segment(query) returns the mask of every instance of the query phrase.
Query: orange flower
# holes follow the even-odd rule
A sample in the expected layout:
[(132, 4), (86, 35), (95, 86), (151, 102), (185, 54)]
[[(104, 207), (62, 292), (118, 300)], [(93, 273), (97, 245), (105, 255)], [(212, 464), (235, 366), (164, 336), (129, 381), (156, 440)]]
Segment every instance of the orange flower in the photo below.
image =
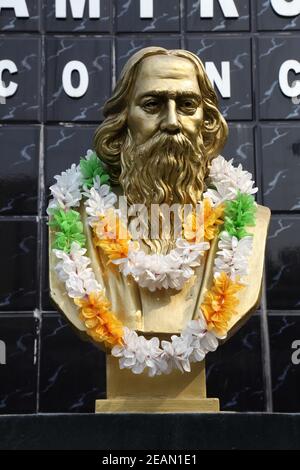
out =
[(216, 207), (212, 207), (210, 199), (205, 198), (204, 201), (204, 235), (206, 240), (212, 240), (215, 236), (218, 229), (218, 226), (224, 223), (222, 219), (224, 212), (224, 205), (222, 204)]
[(97, 246), (101, 248), (108, 257), (110, 262), (113, 260), (121, 258), (126, 258), (128, 255), (128, 242), (124, 241), (113, 242), (108, 240), (103, 240), (96, 238), (95, 236), (94, 241), (95, 246)]
[(218, 277), (214, 279), (214, 283), (211, 289), (206, 294), (203, 304), (201, 305), (201, 309), (206, 319), (208, 327), (208, 330), (214, 330), (217, 334), (222, 335), (226, 334), (228, 329), (228, 324), (234, 314), (236, 314), (236, 308), (239, 302), (235, 294), (245, 286), (237, 282), (233, 282), (226, 273), (222, 272)]
[[(129, 233), (122, 223), (118, 216), (114, 213), (113, 209), (110, 209), (105, 216), (99, 218), (99, 221), (95, 223), (93, 227), (94, 235), (94, 243), (103, 250), (108, 257), (110, 261), (128, 256), (128, 243), (131, 237)], [(122, 236), (122, 238), (118, 237)]]
[(196, 211), (194, 209), (191, 213), (190, 212), (186, 218), (185, 224), (184, 222), (183, 225), (183, 238), (190, 242), (200, 242), (201, 240), (201, 234), (202, 236), (202, 241), (203, 239), (203, 224), (201, 228), (201, 215), (194, 212)]
[(201, 224), (203, 224), (202, 219), (201, 215), (203, 216), (204, 222), (204, 235), (203, 232), (203, 225), (202, 226), (202, 234), (206, 241), (211, 240), (215, 237), (219, 225), (224, 223), (222, 219), (224, 211), (224, 205), (220, 205), (216, 207), (212, 207), (211, 203), (209, 199), (204, 199), (203, 203), (203, 207), (204, 213), (200, 214), (194, 210), (187, 215), (186, 221), (183, 225), (184, 231), (184, 238), (190, 242), (197, 242), (202, 241), (198, 238), (201, 234)]
[(96, 293), (94, 292), (83, 298), (78, 298), (74, 299), (75, 304), (81, 308), (80, 314), (80, 318), (84, 323), (87, 329), (87, 333), (97, 342), (104, 342), (107, 346), (122, 345), (123, 328), (122, 324), (110, 310), (111, 305), (110, 303), (103, 293)]

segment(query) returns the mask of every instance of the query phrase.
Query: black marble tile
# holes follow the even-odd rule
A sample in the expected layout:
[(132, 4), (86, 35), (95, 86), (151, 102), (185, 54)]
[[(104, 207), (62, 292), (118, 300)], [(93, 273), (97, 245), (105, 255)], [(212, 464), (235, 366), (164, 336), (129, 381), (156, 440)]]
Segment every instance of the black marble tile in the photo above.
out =
[[(290, 37), (284, 36), (260, 37), (258, 40), (258, 60), (257, 58), (259, 77), (259, 114), (261, 119), (273, 120), (280, 119), (294, 119), (299, 120), (300, 114), (300, 92), (297, 97), (290, 94), (296, 93), (299, 89), (297, 77), (297, 70), (291, 70), (287, 74), (282, 67), (287, 61), (294, 61), (299, 69), (298, 55), (300, 38), (297, 34)], [(279, 79), (281, 70), (282, 76), (282, 83)], [(286, 86), (289, 90), (284, 90)]]
[(273, 309), (297, 309), (300, 305), (299, 280), (300, 274), (300, 238), (298, 235), (300, 232), (300, 217), (288, 215), (273, 215), (271, 221), (267, 243), (266, 259), (267, 287), (267, 294), (268, 308)]
[(35, 318), (21, 315), (0, 316), (0, 414), (17, 413), (36, 413), (37, 367), (36, 330)]
[[(215, 32), (240, 31), (250, 31), (250, 11), (249, 0), (241, 0), (233, 2), (224, 2), (201, 0), (186, 0), (186, 27), (188, 32), (208, 31)], [(211, 5), (213, 10), (211, 13)], [(207, 18), (208, 14), (211, 17)], [(208, 12), (206, 9), (208, 5)]]
[[(216, 84), (215, 86), (219, 99), (220, 109), (225, 118), (231, 120), (252, 120), (252, 102), (251, 79), (251, 46), (250, 39), (244, 37), (236, 38), (224, 37), (212, 38), (200, 36), (187, 35), (187, 49), (195, 53), (202, 61), (205, 65), (207, 70), (212, 68), (217, 76), (222, 79), (222, 94)], [(211, 72), (208, 73), (211, 79)]]
[[(28, 0), (26, 1), (5, 2), (1, 2), (2, 6), (6, 3), (10, 4), (14, 3), (16, 7), (16, 10), (9, 7), (1, 6), (0, 17), (0, 31), (4, 33), (15, 32), (35, 32), (39, 30), (40, 20), (40, 4), (41, 0)], [(23, 7), (27, 7), (24, 9)]]
[(260, 163), (262, 172), (263, 188), (263, 199), (265, 204), (274, 210), (291, 211), (300, 209), (300, 195), (299, 190), (300, 168), (300, 124), (293, 124), (288, 126), (279, 124), (275, 125), (266, 125), (260, 126), (260, 142), (261, 156)]
[[(43, 4), (46, 27), (46, 32), (70, 32), (75, 33), (96, 32), (108, 32), (111, 30), (112, 22), (112, 12), (113, 2), (110, 0), (98, 0), (98, 5), (100, 5), (99, 11), (90, 10), (89, 3), (91, 3), (93, 8), (93, 3), (86, 1), (88, 0), (80, 1), (76, 0), (71, 3), (70, 1), (64, 2), (58, 2), (63, 4), (66, 3), (67, 7), (63, 12), (56, 10), (56, 0), (42, 0)], [(60, 14), (64, 15), (66, 11), (66, 17), (60, 18)], [(73, 4), (73, 10), (70, 8)], [(81, 5), (84, 5), (83, 10)], [(94, 19), (93, 16), (98, 16)], [(100, 17), (98, 15), (100, 12)]]
[(229, 123), (229, 131), (228, 140), (221, 154), (227, 159), (233, 158), (234, 165), (242, 164), (244, 170), (250, 171), (255, 179), (254, 148), (254, 139), (253, 124)]
[(89, 38), (84, 37), (78, 38), (48, 38), (46, 44), (47, 90), (46, 115), (48, 121), (99, 121), (102, 116), (102, 108), (104, 103), (110, 95), (111, 87), (111, 41), (103, 37)]
[(180, 37), (176, 36), (169, 35), (168, 37), (150, 35), (145, 37), (135, 36), (118, 37), (116, 43), (116, 64), (117, 78), (120, 74), (122, 68), (130, 57), (139, 50), (146, 47), (153, 46), (162, 47), (166, 49), (180, 49)]
[(40, 85), (41, 43), (39, 38), (27, 37), (0, 37), (0, 55), (7, 63), (1, 64), (4, 69), (2, 77), (3, 82), (0, 89), (1, 100), (0, 105), (0, 120), (6, 121), (25, 120), (36, 121), (40, 120), (41, 113), (40, 102)]
[(300, 30), (300, 4), (296, 1), (283, 1), (285, 2), (274, 0), (257, 0), (257, 16), (258, 30), (270, 31), (287, 31)]
[[(162, 1), (158, 0), (116, 0), (116, 24), (118, 32), (143, 32), (147, 33), (156, 32), (180, 32), (180, 4), (179, 0), (166, 0)], [(150, 7), (152, 7), (153, 16), (149, 17), (145, 17), (143, 14), (146, 7), (148, 12)]]
[(39, 143), (40, 127), (28, 125), (26, 126), (0, 126), (1, 155), (0, 166), (0, 184), (1, 188), (0, 197), (0, 215), (29, 215), (37, 213), (38, 170), (39, 152)]
[(57, 314), (58, 312), (56, 304), (53, 302), (50, 296), (49, 279), (49, 240), (48, 233), (49, 229), (47, 220), (45, 220), (42, 227), (43, 233), (43, 259), (42, 261), (43, 265), (43, 269), (41, 282), (42, 296), (42, 307), (43, 311), (45, 311), (50, 314)]
[(54, 176), (71, 167), (72, 163), (79, 164), (80, 158), (85, 156), (88, 149), (92, 149), (93, 142), (93, 138), (97, 125), (94, 126), (47, 126), (45, 132), (45, 186), (47, 201), (50, 195), (49, 187), (55, 183)]
[(0, 246), (2, 247), (1, 270), (0, 303), (0, 311), (21, 311), (32, 310), (37, 307), (37, 231), (36, 222), (26, 221), (4, 221), (0, 220)]
[(224, 344), (218, 348), (215, 352), (209, 353), (206, 359), (207, 397), (215, 397), (220, 399), (220, 407), (222, 411), (262, 411), (264, 408), (264, 399), (262, 369), (262, 362), (260, 336), (260, 319), (258, 315), (250, 319), (244, 327)]
[(104, 397), (106, 388), (105, 367), (105, 354), (99, 350), (91, 343), (81, 340), (77, 332), (60, 316), (51, 317), (47, 316), (43, 319), (40, 383), (40, 412), (63, 412), (70, 413), (89, 412), (93, 413), (96, 399)]
[(283, 310), (283, 314), (278, 316), (272, 315), (269, 316), (269, 327), (271, 355), (272, 379), (273, 401), (274, 412), (282, 412), (291, 413), (300, 412), (300, 312), (296, 315), (285, 316)]

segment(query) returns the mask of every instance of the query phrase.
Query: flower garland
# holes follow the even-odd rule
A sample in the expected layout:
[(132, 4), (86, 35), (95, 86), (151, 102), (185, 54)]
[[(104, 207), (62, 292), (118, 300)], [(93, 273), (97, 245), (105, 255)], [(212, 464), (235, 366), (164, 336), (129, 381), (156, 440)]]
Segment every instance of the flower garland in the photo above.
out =
[[(184, 284), (194, 273), (193, 268), (200, 265), (200, 259), (204, 253), (210, 246), (207, 241), (200, 243), (191, 243), (182, 239), (176, 240), (176, 248), (172, 249), (167, 255), (157, 254), (148, 255), (141, 250), (138, 242), (132, 243), (130, 234), (123, 225), (117, 210), (112, 206), (108, 209), (103, 207), (103, 203), (100, 201), (99, 194), (93, 187), (90, 191), (85, 193), (88, 198), (85, 203), (89, 223), (93, 230), (95, 245), (101, 248), (108, 260), (119, 267), (119, 271), (125, 276), (131, 276), (140, 287), (147, 288), (152, 292), (158, 289), (163, 289), (173, 288), (177, 290), (181, 290)], [(209, 222), (212, 225), (222, 222), (213, 217)], [(106, 197), (111, 196), (112, 193), (108, 193)], [(122, 232), (123, 236), (118, 235)], [(213, 230), (210, 226), (208, 229)]]
[[(55, 234), (53, 251), (58, 260), (55, 270), (59, 279), (64, 282), (69, 296), (79, 308), (79, 315), (88, 333), (95, 341), (104, 342), (107, 347), (112, 348), (112, 354), (119, 359), (120, 368), (130, 369), (135, 375), (147, 370), (150, 376), (170, 373), (173, 368), (189, 372), (193, 362), (202, 361), (208, 352), (213, 351), (218, 347), (219, 340), (226, 337), (230, 320), (235, 314), (239, 302), (236, 294), (245, 286), (245, 277), (248, 273), (248, 260), (252, 250), (252, 235), (247, 232), (247, 227), (255, 225), (256, 204), (253, 195), (257, 191), (250, 173), (244, 171), (240, 165), (236, 168), (221, 156), (214, 159), (211, 165), (207, 191), (204, 195), (204, 223), (205, 243), (194, 243), (193, 236), (187, 233), (187, 240), (177, 240), (176, 248), (167, 255), (146, 255), (130, 238), (121, 221), (115, 208), (116, 197), (107, 184), (109, 178), (96, 154), (89, 150), (85, 158), (55, 178), (57, 183), (50, 188), (53, 197), (48, 207), (49, 223)], [(179, 336), (173, 335), (170, 341), (161, 341), (157, 338), (146, 339), (123, 325), (112, 311), (110, 303), (90, 266), (90, 259), (86, 256), (85, 240), (80, 214), (76, 209), (83, 197), (87, 197), (85, 204), (89, 223), (93, 231), (95, 244), (105, 252), (109, 262), (116, 264), (124, 275), (130, 275), (143, 287), (147, 287), (152, 291), (158, 288), (169, 288), (182, 289), (183, 283), (193, 275), (193, 267), (199, 266), (199, 258), (209, 247), (209, 242), (218, 232), (218, 249), (214, 264), (214, 279), (211, 287), (206, 293), (196, 319), (189, 321), (185, 329)], [(117, 234), (122, 228), (126, 234), (126, 239), (113, 235), (113, 223), (117, 223)], [(192, 225), (197, 223), (193, 218)]]

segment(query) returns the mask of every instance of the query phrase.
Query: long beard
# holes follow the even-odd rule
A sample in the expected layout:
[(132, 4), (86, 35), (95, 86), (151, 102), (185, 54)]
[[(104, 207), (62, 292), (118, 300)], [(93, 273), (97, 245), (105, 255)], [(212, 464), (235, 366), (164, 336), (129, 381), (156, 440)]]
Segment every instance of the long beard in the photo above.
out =
[[(204, 179), (206, 175), (208, 162), (205, 156), (203, 142), (200, 134), (194, 143), (183, 134), (170, 135), (165, 133), (159, 133), (142, 145), (136, 146), (129, 134), (127, 136), (121, 154), (121, 170), (120, 182), (129, 205), (142, 204), (148, 209), (148, 229), (150, 234), (151, 204), (166, 204), (170, 206), (174, 204), (190, 204), (193, 208), (201, 198), (203, 191)], [(161, 232), (157, 240), (145, 239), (144, 241), (151, 251), (160, 252), (167, 252), (175, 245), (174, 230), (174, 220), (170, 220), (170, 237), (167, 241)], [(164, 217), (160, 212), (160, 218)]]

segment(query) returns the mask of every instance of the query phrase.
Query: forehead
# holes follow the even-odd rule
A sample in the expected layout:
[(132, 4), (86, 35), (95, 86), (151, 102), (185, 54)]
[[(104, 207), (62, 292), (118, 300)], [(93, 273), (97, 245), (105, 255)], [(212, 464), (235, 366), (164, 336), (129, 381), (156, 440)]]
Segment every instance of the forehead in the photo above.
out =
[(200, 94), (200, 90), (197, 78), (195, 66), (192, 62), (185, 58), (172, 56), (156, 55), (144, 59), (140, 65), (133, 92), (135, 96), (146, 93), (151, 90), (162, 91), (166, 90), (171, 91), (193, 91)]

